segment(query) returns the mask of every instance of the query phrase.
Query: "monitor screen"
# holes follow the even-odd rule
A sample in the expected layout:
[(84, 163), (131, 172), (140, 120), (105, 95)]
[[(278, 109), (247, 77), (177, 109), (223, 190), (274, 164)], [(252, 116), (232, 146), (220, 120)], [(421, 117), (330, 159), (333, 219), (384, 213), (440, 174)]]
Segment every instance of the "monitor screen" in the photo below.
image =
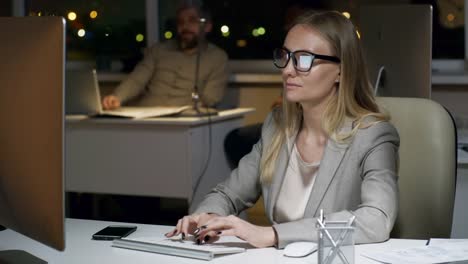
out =
[(0, 225), (18, 232), (58, 250), (65, 250), (64, 228), (64, 109), (63, 104), (65, 52), (65, 20), (60, 17), (1, 17), (0, 22), (0, 33), (2, 40), (0, 44), (0, 147)]
[(432, 35), (432, 6), (428, 5), (377, 5), (361, 7), (361, 38), (372, 83), (377, 90), (377, 95), (397, 97), (413, 97), (430, 98), (431, 94)]

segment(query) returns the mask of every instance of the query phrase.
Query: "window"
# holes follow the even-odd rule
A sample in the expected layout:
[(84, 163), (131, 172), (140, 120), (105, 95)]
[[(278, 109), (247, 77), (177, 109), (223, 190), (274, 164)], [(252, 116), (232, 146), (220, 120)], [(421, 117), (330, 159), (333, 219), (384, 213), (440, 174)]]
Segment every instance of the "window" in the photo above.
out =
[[(326, 9), (349, 13), (354, 24), (359, 27), (359, 13), (361, 5), (378, 4), (429, 4), (433, 6), (434, 13), (433, 54), (433, 59), (461, 59), (465, 58), (464, 39), (464, 0), (423, 0), (395, 1), (387, 0), (378, 2), (358, 0), (351, 1), (277, 0), (223, 0), (204, 0), (202, 4), (212, 13), (214, 24), (213, 31), (208, 38), (213, 42), (226, 50), (231, 58), (235, 60), (252, 59), (260, 60), (271, 59), (271, 51), (276, 47), (281, 46), (285, 33), (285, 26), (291, 18), (300, 13), (300, 9), (312, 9), (321, 10)], [(160, 8), (159, 23), (161, 25), (160, 40), (165, 38), (164, 32), (175, 32), (175, 26), (174, 17), (169, 15), (175, 13), (176, 1), (159, 0)], [(225, 30), (230, 29), (226, 32), (222, 32), (223, 25)]]
[(12, 9), (11, 2), (6, 1), (2, 1), (1, 3), (0, 1), (0, 16), (11, 16)]
[[(8, 9), (20, 2), (25, 3), (26, 14), (35, 15), (58, 15), (67, 17), (70, 11), (76, 12), (76, 19), (72, 21), (67, 19), (67, 59), (72, 60), (95, 62), (99, 70), (130, 71), (141, 58), (145, 46), (154, 41), (175, 37), (175, 12), (179, 1), (167, 0), (66, 0), (11, 0), (11, 4), (4, 5), (2, 9)], [(377, 4), (372, 1), (356, 0), (347, 1), (299, 0), (192, 0), (201, 3), (212, 13), (214, 25), (213, 30), (208, 39), (226, 50), (231, 60), (241, 61), (246, 59), (267, 62), (271, 67), (271, 53), (274, 48), (281, 46), (286, 32), (285, 28), (289, 21), (300, 13), (300, 9), (333, 10), (349, 13), (353, 22), (359, 27), (359, 11), (361, 6), (367, 4)], [(381, 0), (378, 4), (432, 4), (434, 11), (433, 58), (437, 61), (444, 61), (456, 62), (457, 67), (462, 66), (465, 55), (465, 21), (464, 17), (465, 7), (464, 0)], [(97, 11), (97, 17), (93, 19), (89, 16), (93, 10)], [(84, 36), (79, 35), (79, 29), (84, 29)], [(148, 6), (156, 11), (146, 10)], [(147, 31), (153, 35), (147, 36)]]
[(67, 21), (66, 31), (67, 31), (67, 60), (90, 61), (95, 61), (98, 69), (103, 70), (130, 71), (141, 58), (142, 50), (146, 45), (145, 35), (146, 35), (145, 0), (136, 0), (132, 1), (124, 0), (69, 0), (65, 1), (57, 0), (32, 0), (26, 2), (26, 15), (34, 15), (38, 16), (47, 15), (63, 16)]
[[(244, 59), (266, 59), (271, 60), (273, 49), (282, 45), (286, 31), (286, 27), (290, 20), (298, 14), (303, 9), (324, 9), (329, 7), (325, 1), (257, 0), (233, 0), (229, 1), (211, 0), (204, 0), (203, 4), (211, 14), (213, 19), (213, 31), (206, 37), (211, 41), (226, 50), (230, 58), (235, 60)], [(159, 24), (161, 25), (160, 36), (162, 40), (175, 37), (175, 13), (178, 1), (159, 0)]]
[(433, 54), (433, 59), (464, 59), (465, 55), (465, 37), (464, 0), (416, 0), (411, 3), (420, 4), (429, 4), (433, 6), (433, 46), (432, 50)]

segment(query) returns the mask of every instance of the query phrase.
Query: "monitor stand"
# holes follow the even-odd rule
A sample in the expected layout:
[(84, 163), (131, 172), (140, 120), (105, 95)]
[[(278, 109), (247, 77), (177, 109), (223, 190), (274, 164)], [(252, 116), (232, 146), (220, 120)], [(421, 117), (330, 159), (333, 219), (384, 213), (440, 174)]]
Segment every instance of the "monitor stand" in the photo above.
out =
[(1, 250), (0, 253), (0, 264), (22, 264), (26, 263), (31, 264), (46, 264), (47, 262), (25, 251), (21, 250)]

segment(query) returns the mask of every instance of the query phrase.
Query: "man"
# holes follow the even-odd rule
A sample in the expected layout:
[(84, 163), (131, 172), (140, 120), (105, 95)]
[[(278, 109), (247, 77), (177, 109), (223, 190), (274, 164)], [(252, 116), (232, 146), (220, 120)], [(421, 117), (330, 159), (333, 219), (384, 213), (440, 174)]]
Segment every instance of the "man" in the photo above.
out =
[(203, 106), (214, 107), (222, 98), (227, 81), (227, 55), (224, 51), (213, 44), (203, 41), (205, 34), (211, 31), (212, 24), (208, 16), (204, 17), (207, 21), (201, 24), (200, 19), (204, 14), (196, 5), (184, 4), (177, 10), (177, 39), (155, 44), (149, 50), (142, 61), (138, 64), (130, 75), (116, 89), (112, 95), (104, 97), (102, 102), (104, 109), (114, 109), (129, 100), (137, 97), (144, 93), (138, 105), (145, 106), (175, 106), (188, 105), (192, 103), (192, 94), (195, 84), (196, 64), (198, 48), (201, 51), (197, 85), (200, 97), (200, 101)]

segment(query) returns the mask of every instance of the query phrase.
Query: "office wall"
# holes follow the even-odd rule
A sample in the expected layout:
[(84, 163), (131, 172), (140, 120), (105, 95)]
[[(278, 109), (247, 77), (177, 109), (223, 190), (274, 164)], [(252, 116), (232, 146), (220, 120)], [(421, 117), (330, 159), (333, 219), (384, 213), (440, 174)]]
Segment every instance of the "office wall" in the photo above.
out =
[[(231, 84), (228, 89), (231, 90), (236, 90), (239, 94), (239, 107), (254, 107), (257, 109), (255, 113), (247, 116), (244, 122), (245, 124), (249, 124), (261, 122), (266, 116), (270, 110), (272, 102), (278, 97), (282, 88), (281, 83), (272, 83), (268, 84)], [(432, 90), (432, 99), (447, 108), (456, 120), (465, 120), (464, 123), (467, 127), (463, 127), (464, 129), (468, 129), (468, 84), (466, 85), (433, 85)]]
[(281, 84), (276, 85), (272, 84), (267, 86), (245, 85), (241, 85), (237, 87), (231, 87), (228, 89), (238, 89), (239, 95), (239, 107), (255, 107), (256, 111), (253, 113), (246, 116), (244, 120), (244, 125), (259, 123), (263, 121), (271, 110), (272, 103), (279, 97), (282, 89)]
[[(468, 88), (468, 84), (466, 85), (439, 85), (433, 86), (432, 93), (432, 99), (446, 107), (452, 114), (456, 119), (463, 119), (467, 120), (465, 123), (468, 124)], [(465, 129), (468, 129), (466, 126)]]
[[(266, 86), (246, 84), (244, 85), (238, 85), (234, 87), (229, 87), (229, 89), (238, 89), (239, 95), (239, 107), (254, 107), (258, 110), (254, 114), (248, 115), (245, 120), (245, 124), (250, 124), (262, 121), (266, 116), (270, 110), (271, 104), (280, 93), (281, 89), (281, 84), (270, 84)], [(457, 120), (465, 120), (464, 124), (468, 125), (468, 85), (442, 85), (433, 86), (432, 93), (432, 99), (447, 108)], [(468, 126), (463, 128), (468, 129)]]

